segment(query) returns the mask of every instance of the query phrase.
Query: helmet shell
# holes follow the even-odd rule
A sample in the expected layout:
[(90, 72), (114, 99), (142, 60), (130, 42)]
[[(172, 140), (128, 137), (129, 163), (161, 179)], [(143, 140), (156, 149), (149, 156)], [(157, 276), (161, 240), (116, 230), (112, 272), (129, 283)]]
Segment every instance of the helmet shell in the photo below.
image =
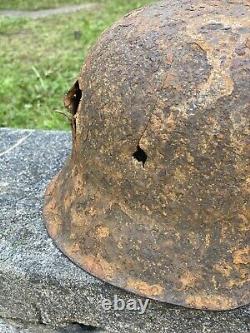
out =
[(247, 143), (249, 139), (250, 83), (250, 12), (249, 1), (178, 1), (168, 0), (132, 12), (124, 17), (102, 35), (88, 56), (75, 85), (66, 98), (66, 103), (72, 114), (73, 147), (71, 156), (47, 189), (44, 213), (48, 232), (60, 249), (71, 259), (86, 271), (109, 283), (148, 298), (199, 309), (222, 310), (235, 308), (250, 302), (249, 269), (249, 152)]

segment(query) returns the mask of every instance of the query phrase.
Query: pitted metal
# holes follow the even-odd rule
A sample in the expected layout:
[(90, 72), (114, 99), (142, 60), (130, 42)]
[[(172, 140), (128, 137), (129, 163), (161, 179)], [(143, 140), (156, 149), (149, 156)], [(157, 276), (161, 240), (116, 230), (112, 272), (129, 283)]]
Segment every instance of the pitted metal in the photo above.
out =
[(250, 83), (250, 8), (249, 1), (177, 1), (169, 0), (134, 11), (123, 18), (103, 34), (87, 58), (76, 83), (66, 98), (65, 104), (72, 113), (73, 146), (71, 155), (63, 169), (55, 178), (47, 189), (44, 213), (48, 232), (60, 249), (78, 265), (100, 279), (137, 294), (161, 301), (201, 309), (222, 310), (235, 308), (250, 302), (249, 269), (249, 147), (246, 143), (249, 139)]

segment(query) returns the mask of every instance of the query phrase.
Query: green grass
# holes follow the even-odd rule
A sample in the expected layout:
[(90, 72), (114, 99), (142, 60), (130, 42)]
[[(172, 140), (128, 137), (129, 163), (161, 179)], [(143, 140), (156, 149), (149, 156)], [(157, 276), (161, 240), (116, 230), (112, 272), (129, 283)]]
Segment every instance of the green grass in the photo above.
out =
[(87, 0), (42, 0), (38, 1), (34, 0), (1, 0), (0, 5), (0, 9), (12, 9), (29, 10), (44, 9), (62, 6), (65, 5), (74, 5), (83, 3), (88, 2), (99, 2), (101, 1)]
[[(0, 18), (0, 66), (1, 70), (0, 91), (0, 126), (9, 127), (60, 129), (68, 128), (68, 123), (66, 119), (55, 111), (63, 111), (63, 95), (70, 88), (77, 76), (88, 51), (102, 31), (109, 26), (117, 19), (130, 10), (151, 2), (150, 0), (131, 1), (113, 0), (106, 0), (100, 10), (86, 13), (80, 12), (74, 14), (58, 16), (37, 20), (20, 19)], [(23, 1), (12, 1), (19, 4)]]

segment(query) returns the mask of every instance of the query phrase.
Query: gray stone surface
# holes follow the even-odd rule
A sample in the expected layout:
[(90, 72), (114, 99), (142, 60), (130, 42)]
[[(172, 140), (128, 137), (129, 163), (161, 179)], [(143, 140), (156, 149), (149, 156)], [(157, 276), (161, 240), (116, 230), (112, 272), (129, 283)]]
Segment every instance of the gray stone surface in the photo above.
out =
[(94, 330), (90, 329), (87, 327), (82, 327), (81, 325), (77, 324), (72, 324), (64, 325), (60, 327), (53, 327), (49, 325), (39, 324), (31, 324), (20, 321), (21, 320), (0, 319), (0, 333), (101, 333), (105, 331), (98, 330)]
[(102, 299), (108, 298), (112, 300), (115, 295), (124, 300), (137, 297), (100, 281), (89, 275), (68, 260), (54, 245), (52, 241), (47, 235), (43, 222), (42, 210), (44, 191), (49, 181), (62, 166), (70, 151), (70, 134), (63, 132), (54, 132), (0, 129), (0, 222), (1, 226), (0, 243), (0, 317), (5, 318), (18, 319), (28, 324), (65, 325), (72, 323), (79, 323), (105, 329), (109, 332), (143, 332), (194, 333), (246, 333), (250, 331), (249, 320), (249, 306), (226, 312), (209, 312), (187, 309), (154, 301), (150, 301), (146, 311), (142, 316), (136, 311), (104, 311), (101, 306)]

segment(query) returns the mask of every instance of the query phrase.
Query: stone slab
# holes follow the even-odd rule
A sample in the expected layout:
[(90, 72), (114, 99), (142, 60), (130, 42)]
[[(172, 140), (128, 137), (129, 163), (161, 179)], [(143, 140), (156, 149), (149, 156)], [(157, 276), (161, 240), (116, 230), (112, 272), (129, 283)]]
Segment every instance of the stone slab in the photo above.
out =
[(49, 325), (39, 324), (31, 324), (23, 322), (19, 320), (1, 319), (0, 317), (0, 333), (101, 333), (105, 331), (98, 330), (94, 330), (88, 327), (77, 324), (73, 324), (65, 325), (58, 327), (54, 327)]
[(4, 318), (17, 319), (30, 324), (45, 325), (65, 325), (75, 323), (82, 324), (104, 329), (108, 332), (121, 333), (140, 332), (195, 333), (246, 333), (250, 331), (249, 317), (250, 307), (243, 307), (232, 311), (222, 312), (212, 312), (188, 309), (158, 302), (150, 301), (146, 312), (142, 315), (137, 311), (115, 311), (111, 309), (105, 312), (101, 306), (103, 298), (113, 300), (115, 295), (125, 301), (132, 299), (143, 299), (100, 281), (83, 271), (64, 256), (54, 245), (52, 241), (48, 236), (43, 223), (42, 211), (44, 192), (48, 183), (62, 166), (70, 151), (71, 141), (69, 132), (59, 132), (0, 129), (0, 223), (1, 227), (0, 238), (0, 316)]

